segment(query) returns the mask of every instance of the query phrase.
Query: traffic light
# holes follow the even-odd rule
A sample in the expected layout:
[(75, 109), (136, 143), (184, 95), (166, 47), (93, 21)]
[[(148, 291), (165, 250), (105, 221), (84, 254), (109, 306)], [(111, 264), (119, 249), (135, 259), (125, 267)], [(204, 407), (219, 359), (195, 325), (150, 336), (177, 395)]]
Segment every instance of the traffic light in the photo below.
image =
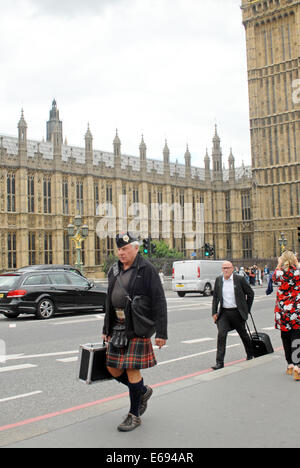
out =
[(298, 242), (300, 245), (300, 227), (298, 227)]
[(213, 245), (211, 245), (208, 243), (207, 242), (204, 246), (204, 253), (206, 258), (208, 258), (213, 257), (215, 253), (215, 249)]
[(204, 247), (205, 258), (206, 257), (210, 257), (210, 248), (211, 250), (210, 244), (206, 243)]
[(144, 239), (143, 242), (143, 251), (145, 255), (149, 255), (151, 252), (150, 253), (151, 246), (151, 242), (149, 238), (148, 239)]
[(154, 255), (156, 252), (156, 244), (152, 243), (151, 244), (151, 250), (150, 248), (151, 252), (151, 255)]

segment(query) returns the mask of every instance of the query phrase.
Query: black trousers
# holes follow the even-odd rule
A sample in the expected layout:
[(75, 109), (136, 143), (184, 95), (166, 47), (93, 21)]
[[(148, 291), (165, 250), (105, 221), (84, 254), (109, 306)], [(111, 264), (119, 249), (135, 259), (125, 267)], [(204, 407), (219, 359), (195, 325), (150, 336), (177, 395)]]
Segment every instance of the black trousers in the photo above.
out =
[(292, 330), (288, 332), (281, 332), (281, 336), (284, 348), (285, 354), (286, 359), (288, 364), (289, 365), (293, 364), (298, 366), (300, 363), (300, 330)]
[(217, 364), (224, 364), (224, 362), (226, 351), (227, 337), (229, 332), (233, 330), (237, 331), (244, 345), (247, 357), (253, 356), (253, 350), (252, 341), (246, 329), (246, 321), (242, 317), (238, 310), (239, 309), (223, 309), (217, 322), (218, 330), (217, 362)]

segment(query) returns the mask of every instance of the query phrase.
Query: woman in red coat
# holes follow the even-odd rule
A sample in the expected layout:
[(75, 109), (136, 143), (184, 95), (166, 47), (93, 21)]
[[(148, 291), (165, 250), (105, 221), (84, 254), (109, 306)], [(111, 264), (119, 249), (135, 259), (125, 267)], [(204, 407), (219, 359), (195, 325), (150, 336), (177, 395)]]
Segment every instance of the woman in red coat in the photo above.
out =
[(273, 275), (273, 281), (278, 287), (277, 297), (275, 311), (275, 316), (276, 328), (281, 330), (281, 335), (285, 352), (286, 359), (288, 364), (287, 375), (294, 375), (295, 380), (300, 381), (300, 291), (300, 272), (297, 258), (294, 253), (290, 251), (286, 251), (279, 259), (278, 265)]

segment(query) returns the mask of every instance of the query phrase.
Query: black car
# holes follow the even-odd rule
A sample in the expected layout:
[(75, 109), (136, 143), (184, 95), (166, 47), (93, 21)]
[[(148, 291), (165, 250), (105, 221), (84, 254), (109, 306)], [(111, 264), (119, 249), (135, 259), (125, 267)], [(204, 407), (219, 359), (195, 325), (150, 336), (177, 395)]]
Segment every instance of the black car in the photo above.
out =
[(0, 274), (0, 312), (9, 318), (16, 318), (21, 314), (34, 314), (41, 319), (48, 319), (52, 317), (57, 313), (83, 311), (105, 311), (106, 292), (85, 278), (71, 271), (53, 270), (29, 271)]

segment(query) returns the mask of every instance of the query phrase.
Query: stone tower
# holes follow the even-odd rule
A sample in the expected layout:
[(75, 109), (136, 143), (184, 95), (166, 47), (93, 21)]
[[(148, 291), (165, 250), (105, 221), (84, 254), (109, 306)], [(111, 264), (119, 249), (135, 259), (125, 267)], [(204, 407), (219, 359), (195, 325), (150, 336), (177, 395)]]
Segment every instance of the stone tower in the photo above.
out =
[(60, 121), (59, 116), (59, 111), (57, 108), (57, 104), (55, 98), (52, 103), (52, 108), (50, 111), (50, 117), (48, 122), (47, 123), (47, 140), (48, 142), (52, 142), (54, 145), (59, 146), (63, 143), (63, 136), (62, 121)]
[[(246, 31), (250, 109), (250, 120), (252, 155), (253, 181), (252, 201), (253, 205), (253, 233), (254, 256), (267, 257), (276, 256), (279, 252), (278, 239), (283, 231), (288, 239), (288, 246), (296, 245), (297, 228), (300, 224), (300, 88), (299, 76), (300, 66), (300, 0), (274, 0), (256, 1), (242, 0), (243, 23)], [(298, 85), (298, 93), (295, 89)]]

